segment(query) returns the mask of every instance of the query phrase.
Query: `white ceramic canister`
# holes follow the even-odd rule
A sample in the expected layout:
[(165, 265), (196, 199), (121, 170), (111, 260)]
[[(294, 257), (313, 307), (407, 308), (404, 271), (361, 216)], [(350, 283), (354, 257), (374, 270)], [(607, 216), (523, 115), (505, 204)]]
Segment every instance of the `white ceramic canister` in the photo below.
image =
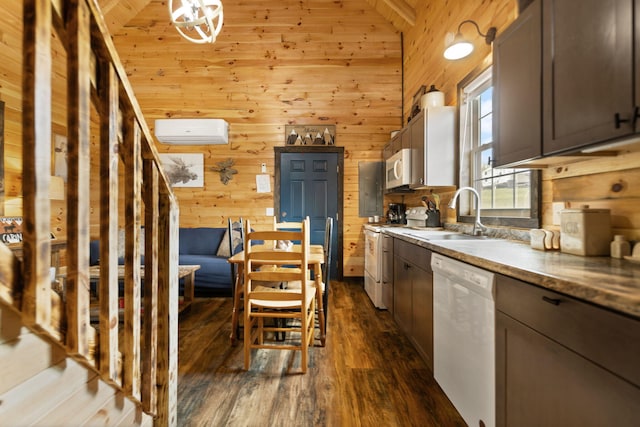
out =
[(421, 105), (422, 109), (444, 106), (444, 93), (436, 89), (435, 85), (431, 85), (429, 90), (421, 98)]

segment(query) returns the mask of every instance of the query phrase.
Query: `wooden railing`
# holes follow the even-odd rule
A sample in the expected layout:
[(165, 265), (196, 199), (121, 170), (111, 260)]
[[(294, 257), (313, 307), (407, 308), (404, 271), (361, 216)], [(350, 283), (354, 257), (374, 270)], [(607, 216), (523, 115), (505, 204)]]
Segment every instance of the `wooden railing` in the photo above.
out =
[[(22, 313), (23, 321), (43, 334), (57, 340), (62, 335), (51, 326), (51, 279), (50, 203), (48, 196), (51, 172), (52, 110), (52, 38), (56, 35), (66, 50), (68, 143), (66, 280), (65, 284), (66, 330), (61, 338), (69, 354), (96, 370), (104, 380), (120, 388), (146, 412), (154, 416), (156, 425), (176, 425), (178, 281), (178, 206), (163, 171), (150, 133), (114, 47), (96, 0), (24, 0), (23, 128), (23, 261), (20, 265), (3, 246), (0, 255), (5, 262), (0, 272), (0, 281), (13, 287), (12, 291), (0, 290), (0, 299)], [(100, 250), (100, 276), (97, 299), (99, 307), (98, 346), (95, 358), (90, 358), (90, 294), (89, 271), (90, 209), (90, 184), (93, 174), (99, 174)], [(118, 228), (125, 228), (124, 306), (122, 340), (119, 344), (118, 269)], [(91, 131), (99, 133), (99, 170), (91, 171), (90, 150)], [(144, 219), (144, 298), (141, 297), (141, 228)], [(92, 104), (99, 118), (98, 126), (91, 124)], [(123, 224), (119, 225), (118, 205), (124, 202)], [(122, 360), (122, 375), (118, 374), (119, 353)], [(119, 170), (120, 160), (125, 168)]]

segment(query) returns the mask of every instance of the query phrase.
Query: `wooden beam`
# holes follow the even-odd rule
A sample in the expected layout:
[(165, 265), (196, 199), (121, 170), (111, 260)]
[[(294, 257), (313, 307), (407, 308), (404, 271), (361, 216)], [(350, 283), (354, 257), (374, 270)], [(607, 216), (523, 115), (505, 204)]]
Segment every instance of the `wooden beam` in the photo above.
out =
[(416, 19), (416, 14), (415, 9), (403, 0), (381, 0), (391, 8), (402, 18), (410, 25), (414, 27)]
[(179, 208), (174, 194), (165, 194), (160, 195), (159, 208), (158, 239), (158, 259), (159, 263), (158, 284), (158, 382), (158, 409), (155, 421), (157, 425), (173, 427), (177, 426), (177, 386), (178, 364), (178, 248)]
[(118, 232), (118, 167), (119, 163), (118, 148), (118, 129), (119, 87), (116, 72), (112, 65), (107, 61), (99, 61), (101, 65), (99, 74), (100, 82), (98, 86), (100, 90), (100, 141), (100, 208), (100, 285), (98, 289), (100, 309), (99, 321), (100, 335), (100, 371), (103, 377), (115, 383), (119, 382), (117, 371), (118, 353), (118, 292), (119, 288), (118, 275), (118, 256), (117, 252)]
[(141, 260), (140, 241), (141, 233), (142, 189), (142, 176), (141, 131), (136, 118), (132, 116), (127, 116), (124, 121), (124, 134), (125, 198), (125, 270), (124, 289), (125, 305), (124, 332), (124, 388), (132, 396), (140, 401), (140, 318), (141, 296), (141, 281), (140, 264)]
[(48, 193), (51, 171), (51, 110), (52, 100), (51, 89), (52, 69), (51, 46), (52, 13), (50, 1), (30, 0), (24, 2), (24, 21), (23, 44), (24, 53), (23, 78), (23, 176), (23, 204), (24, 222), (23, 226), (24, 276), (25, 286), (22, 307), (26, 322), (38, 327), (50, 329), (51, 304), (50, 295), (51, 290), (49, 274), (50, 262), (50, 203)]
[(159, 179), (158, 166), (153, 160), (145, 159), (143, 163), (143, 193), (145, 221), (145, 264), (144, 297), (143, 303), (144, 309), (143, 325), (144, 329), (144, 350), (142, 365), (142, 382), (141, 393), (143, 408), (146, 412), (155, 415), (157, 411), (157, 357), (158, 335), (158, 229), (159, 207)]
[(68, 39), (67, 61), (68, 73), (68, 198), (67, 202), (68, 244), (67, 254), (68, 272), (66, 284), (67, 308), (67, 345), (70, 351), (86, 357), (88, 353), (88, 330), (90, 326), (89, 311), (89, 249), (90, 163), (91, 91), (90, 73), (91, 51), (90, 26), (90, 12), (83, 0), (72, 0), (67, 3), (68, 11), (67, 33)]

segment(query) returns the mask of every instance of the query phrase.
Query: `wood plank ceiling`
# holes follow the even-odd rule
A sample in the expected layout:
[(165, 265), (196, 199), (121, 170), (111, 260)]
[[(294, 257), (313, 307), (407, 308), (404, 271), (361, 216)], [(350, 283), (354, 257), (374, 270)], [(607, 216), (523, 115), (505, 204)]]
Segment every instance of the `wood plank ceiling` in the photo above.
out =
[[(415, 6), (419, 0), (364, 0), (374, 9), (394, 26), (398, 31), (405, 31), (414, 25), (416, 17)], [(115, 34), (151, 2), (151, 0), (98, 0), (111, 34)], [(158, 16), (157, 19), (162, 20), (167, 19), (167, 16)]]

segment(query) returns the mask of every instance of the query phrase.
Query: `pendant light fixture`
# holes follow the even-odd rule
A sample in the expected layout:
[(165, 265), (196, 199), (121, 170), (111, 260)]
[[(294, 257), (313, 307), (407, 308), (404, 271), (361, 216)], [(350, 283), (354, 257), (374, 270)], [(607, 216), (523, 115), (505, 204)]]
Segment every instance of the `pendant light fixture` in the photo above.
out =
[(223, 8), (221, 0), (169, 0), (168, 4), (171, 22), (176, 28), (180, 35), (191, 42), (200, 44), (207, 43), (214, 43), (222, 28), (223, 22)]
[(452, 41), (444, 51), (444, 58), (451, 60), (455, 60), (463, 58), (469, 55), (474, 49), (474, 45), (462, 36), (461, 31), (461, 27), (466, 23), (470, 23), (474, 25), (479, 35), (485, 38), (485, 42), (490, 45), (494, 41), (497, 31), (496, 27), (490, 27), (486, 34), (482, 34), (477, 23), (472, 20), (465, 20), (459, 24), (457, 32)]

